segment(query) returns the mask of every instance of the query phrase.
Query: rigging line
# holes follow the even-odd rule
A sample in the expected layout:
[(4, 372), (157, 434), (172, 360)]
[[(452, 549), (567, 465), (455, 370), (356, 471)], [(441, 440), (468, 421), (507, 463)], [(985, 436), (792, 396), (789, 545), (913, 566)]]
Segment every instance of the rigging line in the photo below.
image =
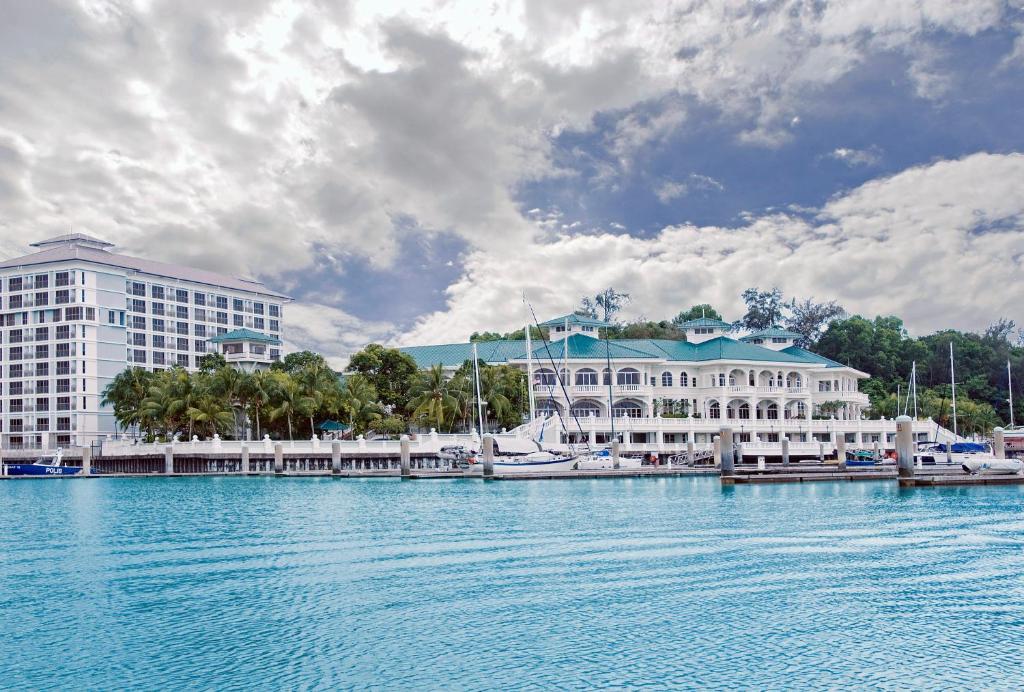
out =
[[(570, 414), (578, 427), (581, 436), (585, 438), (585, 445), (588, 453), (591, 451), (589, 443), (589, 436), (584, 433), (581, 423), (572, 411), (572, 402), (565, 384), (561, 377), (558, 376), (558, 368), (551, 353), (548, 341), (543, 335), (537, 316), (532, 306), (526, 298), (524, 293), (524, 300), (530, 311), (534, 321), (537, 326), (548, 357), (556, 374), (556, 378), (566, 399)], [(563, 429), (568, 436), (569, 431), (564, 421), (558, 416)], [(572, 449), (575, 446), (570, 443)]]

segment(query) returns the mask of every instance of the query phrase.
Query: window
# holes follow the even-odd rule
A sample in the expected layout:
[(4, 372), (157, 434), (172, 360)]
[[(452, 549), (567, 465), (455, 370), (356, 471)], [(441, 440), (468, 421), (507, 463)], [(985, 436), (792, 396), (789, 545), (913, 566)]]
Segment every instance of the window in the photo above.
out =
[(40, 397), (36, 399), (36, 411), (49, 411), (49, 398), (45, 397)]
[(773, 342), (771, 343), (787, 343), (788, 339), (784, 337), (772, 337), (771, 341)]
[(44, 362), (42, 363), (37, 363), (36, 368), (36, 376), (41, 377), (48, 376), (49, 372), (49, 363)]
[(35, 331), (35, 337), (37, 341), (44, 341), (48, 340), (49, 336), (49, 327), (37, 327)]
[(44, 306), (48, 305), (48, 293), (44, 292), (39, 292), (35, 294), (35, 306)]
[(55, 275), (55, 286), (68, 286), (70, 283), (70, 277), (69, 272), (57, 272)]
[(280, 313), (281, 307), (275, 304), (271, 304), (269, 307), (269, 317), (280, 317)]
[(253, 302), (253, 312), (258, 315), (264, 315), (264, 304), (259, 302)]
[(189, 333), (188, 326), (188, 322), (176, 322), (175, 328), (176, 326), (175, 332), (180, 335), (188, 335)]
[(176, 315), (177, 319), (188, 319), (188, 307), (180, 305), (176, 307)]
[(151, 305), (151, 313), (154, 315), (158, 315), (163, 316), (165, 313), (165, 304), (158, 302), (153, 302)]
[(640, 374), (637, 370), (630, 368), (625, 368), (617, 372), (616, 384), (620, 386), (640, 386)]
[(20, 295), (13, 295), (8, 298), (9, 304), (9, 308), (12, 309), (21, 308), (23, 305), (23, 297)]
[(37, 431), (44, 431), (44, 432), (49, 430), (49, 418), (37, 418), (36, 423), (36, 427)]
[(712, 401), (708, 407), (708, 417), (712, 419), (721, 419), (721, 412), (719, 403), (716, 401)]
[(194, 340), (194, 351), (198, 353), (205, 353), (207, 349), (206, 348), (206, 342), (203, 340)]
[(181, 288), (175, 290), (175, 302), (188, 303), (188, 291), (185, 289), (179, 289)]
[(49, 393), (49, 380), (37, 380), (36, 383), (36, 393), (41, 394)]
[(263, 318), (256, 317), (253, 321), (254, 328), (258, 330), (263, 330), (265, 327), (265, 323)]
[(228, 317), (226, 312), (216, 312), (216, 322), (219, 324), (228, 324)]
[(8, 395), (16, 395), (20, 396), (23, 392), (23, 381), (13, 381), (8, 384)]
[(131, 343), (135, 346), (146, 346), (146, 335), (143, 333), (133, 333)]
[(274, 348), (270, 348), (270, 356), (271, 360), (276, 361), (280, 360), (280, 349)]
[(680, 373), (679, 379), (679, 383), (681, 387), (686, 387), (690, 386), (689, 381), (688, 375), (685, 371)]
[(60, 343), (55, 345), (55, 353), (58, 358), (64, 357), (65, 358), (70, 356), (70, 343)]
[(13, 292), (14, 291), (19, 291), (23, 289), (23, 277), (13, 277), (8, 280), (8, 290)]
[(23, 376), (23, 365), (19, 363), (20, 364), (13, 364), (9, 366), (9, 378), (19, 378)]
[(142, 282), (129, 282), (129, 293), (134, 296), (146, 296), (145, 286)]
[(233, 325), (237, 327), (242, 327), (244, 324), (243, 315), (239, 314), (233, 314)]
[[(70, 397), (57, 397), (56, 402), (56, 411), (66, 411), (71, 410), (71, 401)], [(60, 391), (59, 387), (57, 391)]]
[[(58, 361), (56, 364), (56, 369), (55, 374), (59, 376), (60, 375), (66, 375), (71, 374), (70, 361)], [(59, 380), (58, 383), (58, 391), (62, 391), (60, 389)], [(68, 380), (64, 380), (64, 382), (68, 382)], [(68, 389), (63, 391), (69, 391)]]
[(135, 299), (131, 299), (129, 305), (129, 311), (133, 312), (142, 313), (146, 313), (146, 304), (144, 300)]
[(164, 287), (155, 285), (151, 286), (151, 290), (150, 295), (152, 299), (163, 301), (165, 297)]
[(613, 407), (613, 416), (620, 417), (624, 416), (634, 418), (641, 418), (643, 411), (641, 405), (632, 401), (619, 401)]
[(70, 291), (68, 290), (57, 290), (55, 293), (55, 304), (66, 304), (71, 302)]
[(184, 338), (176, 338), (176, 349), (180, 351), (187, 351), (189, 346), (188, 339)]
[(193, 301), (195, 305), (199, 305), (204, 306), (206, 305), (206, 296), (202, 293), (197, 292), (193, 294)]
[(673, 387), (673, 377), (671, 372), (663, 372), (661, 378), (661, 385), (664, 387)]
[(39, 274), (35, 276), (35, 288), (48, 288), (48, 274)]
[(146, 351), (141, 349), (133, 349), (133, 362), (140, 363), (146, 363)]
[(58, 325), (55, 332), (55, 336), (57, 340), (65, 340), (71, 338), (71, 329), (69, 325)]
[(558, 383), (555, 373), (551, 370), (545, 368), (541, 368), (534, 372), (534, 381), (536, 385), (556, 387)]
[(56, 422), (56, 426), (58, 431), (70, 431), (71, 427), (71, 421), (70, 417), (57, 417)]
[(152, 344), (153, 348), (165, 348), (165, 337), (162, 335), (153, 335), (152, 340)]
[(599, 405), (591, 401), (580, 401), (573, 404), (571, 408), (571, 413), (577, 417), (600, 416), (600, 409)]
[(202, 308), (194, 308), (193, 311), (195, 320), (201, 322), (205, 322), (207, 318), (206, 315), (206, 310)]
[(154, 365), (165, 365), (165, 354), (159, 351), (152, 354), (152, 361)]
[(35, 357), (38, 359), (44, 359), (48, 358), (48, 351), (49, 353), (48, 345), (44, 344), (37, 344), (35, 348)]
[(23, 332), (20, 328), (16, 330), (12, 330), (9, 334), (9, 343), (21, 343), (23, 340)]
[(586, 368), (578, 370), (575, 375), (575, 384), (578, 386), (596, 386), (598, 383), (598, 379), (597, 372), (591, 369)]
[(269, 330), (272, 332), (279, 332), (280, 330), (279, 321), (275, 319), (269, 319)]
[(227, 297), (223, 296), (215, 296), (215, 307), (220, 310), (227, 310), (228, 305), (228, 301)]
[(11, 347), (9, 351), (9, 360), (21, 360), (23, 356), (22, 355), (22, 347)]
[(233, 310), (240, 312), (244, 310), (244, 304), (242, 299), (236, 298), (232, 300), (232, 304)]
[(188, 368), (189, 364), (189, 356), (184, 354), (178, 354), (176, 360), (176, 364), (182, 367)]
[(146, 330), (146, 318), (142, 316), (132, 315), (131, 317), (130, 328), (137, 330)]
[(162, 319), (158, 319), (154, 318), (152, 321), (152, 331), (157, 332), (165, 332), (165, 321)]
[(206, 326), (203, 324), (195, 324), (193, 327), (193, 332), (195, 336), (202, 337), (206, 337)]

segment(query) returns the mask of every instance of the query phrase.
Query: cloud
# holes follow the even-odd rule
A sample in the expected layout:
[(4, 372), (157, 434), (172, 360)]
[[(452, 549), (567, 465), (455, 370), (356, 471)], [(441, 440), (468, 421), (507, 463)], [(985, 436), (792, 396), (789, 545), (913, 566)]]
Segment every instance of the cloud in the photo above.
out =
[(528, 318), (517, 297), (525, 290), (542, 319), (574, 309), (580, 296), (593, 294), (610, 284), (633, 295), (629, 309), (666, 318), (695, 303), (710, 302), (733, 318), (741, 314), (740, 292), (749, 286), (779, 286), (787, 295), (837, 299), (852, 312), (901, 315), (916, 333), (955, 325), (980, 329), (1001, 315), (1024, 323), (1019, 278), (1024, 266), (1024, 154), (998, 155), (980, 153), (958, 160), (942, 161), (869, 182), (827, 203), (813, 214), (771, 213), (753, 217), (741, 227), (668, 226), (652, 238), (640, 239), (626, 235), (561, 236), (552, 242), (527, 246), (511, 256), (478, 250), (466, 258), (466, 274), (448, 289), (448, 308), (423, 318), (403, 341), (411, 344), (450, 341), (476, 330), (512, 330)]
[(877, 166), (881, 161), (882, 157), (881, 150), (876, 147), (871, 147), (867, 149), (859, 149), (843, 147), (839, 147), (830, 152), (827, 157), (843, 163), (850, 167), (867, 166)]
[(674, 200), (685, 196), (694, 191), (713, 192), (722, 192), (725, 188), (722, 183), (712, 177), (691, 172), (684, 182), (669, 180), (663, 182), (655, 188), (655, 194), (662, 203), (666, 204)]
[(393, 333), (393, 324), (360, 320), (333, 306), (306, 302), (297, 302), (284, 307), (287, 329), (286, 340), (284, 346), (287, 352), (306, 349), (324, 354), (333, 368), (340, 370), (347, 366), (348, 356), (371, 342), (385, 342)]

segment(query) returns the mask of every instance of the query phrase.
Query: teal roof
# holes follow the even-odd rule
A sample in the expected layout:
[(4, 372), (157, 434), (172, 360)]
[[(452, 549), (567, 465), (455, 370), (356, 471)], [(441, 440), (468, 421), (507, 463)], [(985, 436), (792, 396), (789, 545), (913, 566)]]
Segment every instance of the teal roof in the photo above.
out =
[(772, 327), (753, 332), (741, 338), (740, 341), (745, 341), (759, 338), (763, 339), (770, 338), (780, 338), (799, 339), (803, 337), (801, 334), (791, 331), (776, 327)]
[(610, 325), (603, 321), (573, 313), (572, 314), (552, 319), (540, 324), (540, 326), (545, 327), (563, 326), (567, 320), (571, 325), (589, 326), (602, 328), (606, 328)]
[(718, 319), (703, 317), (686, 321), (677, 326), (682, 330), (701, 327), (708, 327), (725, 329), (727, 330), (732, 328), (731, 324)]
[[(461, 343), (457, 344), (449, 344), (407, 347), (398, 349), (414, 358), (419, 368), (424, 369), (440, 364), (447, 367), (456, 367), (461, 365), (467, 360), (472, 360), (473, 343)], [(476, 342), (478, 357), (486, 363), (504, 363), (520, 354), (525, 354), (526, 342), (522, 340), (498, 340)]]
[[(841, 364), (803, 349), (793, 346), (778, 351), (721, 336), (699, 343), (662, 339), (613, 339), (608, 342), (613, 360), (659, 359), (682, 362), (695, 362), (723, 360), (824, 365), (828, 367), (846, 367)], [(399, 350), (412, 356), (420, 368), (424, 369), (439, 364), (448, 367), (457, 367), (472, 358), (472, 343), (406, 347)], [(526, 342), (522, 340), (501, 340), (497, 341), (477, 342), (478, 356), (486, 363), (504, 363), (510, 360), (522, 361), (526, 359)], [(569, 359), (606, 359), (606, 341), (579, 334), (568, 337)], [(550, 341), (546, 349), (542, 342), (533, 341), (533, 359), (539, 363), (552, 359), (560, 363), (564, 358), (565, 340)]]
[(843, 364), (794, 345), (781, 350), (781, 352), (799, 357), (804, 358), (806, 362), (811, 362), (824, 365), (829, 368), (840, 367), (849, 367)]
[(208, 340), (214, 343), (220, 343), (236, 341), (250, 341), (271, 344), (279, 344), (282, 342), (278, 338), (248, 329), (241, 328), (213, 337)]
[[(550, 341), (546, 346), (542, 343), (533, 349), (532, 354), (533, 359), (542, 362), (552, 358), (557, 362), (563, 360), (567, 341), (569, 359), (605, 359), (609, 356), (614, 359), (660, 358), (658, 354), (624, 345), (620, 340), (613, 340), (608, 341), (579, 334), (574, 334), (566, 339)], [(520, 360), (526, 359), (526, 351), (524, 350), (513, 359)]]

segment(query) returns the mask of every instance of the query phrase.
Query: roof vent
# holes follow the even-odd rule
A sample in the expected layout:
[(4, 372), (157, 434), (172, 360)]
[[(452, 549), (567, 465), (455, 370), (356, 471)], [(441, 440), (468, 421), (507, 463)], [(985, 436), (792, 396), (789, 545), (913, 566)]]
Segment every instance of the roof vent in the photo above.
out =
[(82, 233), (68, 233), (30, 244), (30, 247), (46, 249), (67, 245), (85, 247), (100, 250), (107, 250), (115, 246), (113, 244)]

